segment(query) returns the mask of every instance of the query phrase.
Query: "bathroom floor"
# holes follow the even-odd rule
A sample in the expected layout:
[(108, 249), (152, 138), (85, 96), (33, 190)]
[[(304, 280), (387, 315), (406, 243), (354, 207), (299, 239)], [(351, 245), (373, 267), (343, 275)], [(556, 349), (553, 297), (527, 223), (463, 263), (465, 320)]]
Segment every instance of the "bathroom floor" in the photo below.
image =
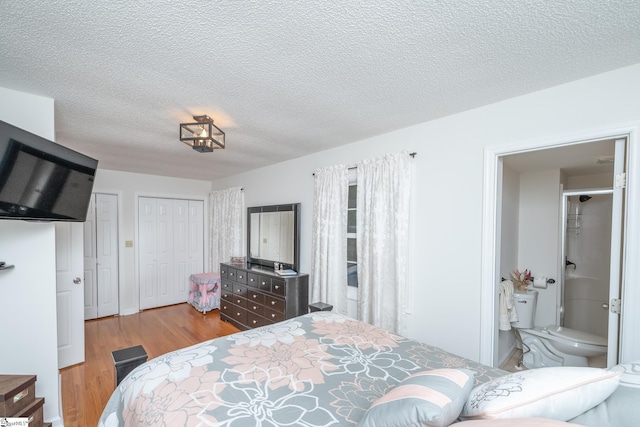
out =
[(522, 353), (522, 349), (516, 349), (513, 353), (509, 358), (500, 368), (509, 372), (517, 372), (522, 370), (526, 370), (527, 368), (523, 366), (518, 366), (521, 358)]
[[(518, 366), (521, 359), (522, 351), (521, 349), (516, 349), (506, 362), (499, 368), (509, 372), (517, 372), (528, 369), (523, 366)], [(607, 366), (607, 360), (605, 355), (600, 357), (593, 357), (589, 359), (589, 367), (606, 368)]]

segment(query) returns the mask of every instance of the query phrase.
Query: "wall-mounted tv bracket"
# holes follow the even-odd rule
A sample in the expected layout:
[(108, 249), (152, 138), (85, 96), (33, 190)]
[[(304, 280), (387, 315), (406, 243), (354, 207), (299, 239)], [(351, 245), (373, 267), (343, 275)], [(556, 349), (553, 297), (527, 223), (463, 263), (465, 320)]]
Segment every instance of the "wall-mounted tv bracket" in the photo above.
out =
[(0, 270), (4, 270), (14, 268), (14, 265), (7, 265), (4, 261), (0, 261)]

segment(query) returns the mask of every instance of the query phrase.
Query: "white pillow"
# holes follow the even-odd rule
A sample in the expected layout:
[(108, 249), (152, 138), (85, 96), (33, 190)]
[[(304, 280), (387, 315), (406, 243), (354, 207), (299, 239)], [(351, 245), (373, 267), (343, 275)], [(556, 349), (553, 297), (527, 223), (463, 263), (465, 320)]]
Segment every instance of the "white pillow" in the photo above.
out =
[(452, 426), (456, 427), (515, 427), (513, 426), (522, 427), (577, 427), (576, 424), (536, 417), (536, 418), (499, 419), (481, 420), (472, 420), (460, 422)]
[(599, 404), (615, 391), (619, 383), (620, 372), (611, 372), (603, 369), (583, 367), (548, 367), (518, 372), (501, 377), (475, 387), (472, 391), (460, 415), (461, 419), (476, 419), (542, 417), (562, 421), (566, 421)]

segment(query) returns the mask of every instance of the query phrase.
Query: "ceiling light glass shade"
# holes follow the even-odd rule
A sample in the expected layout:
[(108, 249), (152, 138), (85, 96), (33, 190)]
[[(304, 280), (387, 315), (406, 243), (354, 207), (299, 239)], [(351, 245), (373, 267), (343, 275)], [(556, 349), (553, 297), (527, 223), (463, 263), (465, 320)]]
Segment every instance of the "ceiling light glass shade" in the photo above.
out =
[(213, 119), (206, 115), (201, 116), (193, 116), (195, 123), (180, 123), (180, 140), (184, 143), (190, 146), (195, 150), (199, 152), (211, 152), (215, 149), (225, 149), (225, 133), (214, 125)]

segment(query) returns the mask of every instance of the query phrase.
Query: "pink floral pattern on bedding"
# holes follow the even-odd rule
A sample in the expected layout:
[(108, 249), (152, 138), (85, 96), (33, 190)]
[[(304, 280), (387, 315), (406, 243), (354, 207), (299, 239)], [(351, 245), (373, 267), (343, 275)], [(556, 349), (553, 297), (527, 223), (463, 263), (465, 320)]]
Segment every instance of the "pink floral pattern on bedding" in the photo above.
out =
[(99, 427), (132, 426), (251, 426), (272, 427), (288, 425), (313, 427), (320, 426), (348, 426), (356, 424), (374, 400), (381, 396), (413, 372), (427, 368), (464, 367), (476, 370), (476, 382), (485, 382), (505, 372), (478, 364), (435, 348), (331, 312), (316, 312), (276, 324), (223, 337), (160, 356), (136, 368), (115, 390), (100, 419)]

